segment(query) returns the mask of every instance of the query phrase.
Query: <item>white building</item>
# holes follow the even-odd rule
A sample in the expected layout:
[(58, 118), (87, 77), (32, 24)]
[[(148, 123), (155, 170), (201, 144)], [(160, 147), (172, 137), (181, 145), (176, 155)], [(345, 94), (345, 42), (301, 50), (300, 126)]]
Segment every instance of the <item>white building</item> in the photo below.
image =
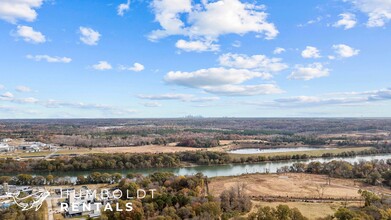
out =
[(3, 138), (1, 142), (5, 142), (6, 143), (12, 141), (12, 139), (10, 138), (5, 138), (4, 140)]
[(0, 152), (8, 152), (13, 150), (13, 147), (8, 145), (7, 143), (0, 143)]

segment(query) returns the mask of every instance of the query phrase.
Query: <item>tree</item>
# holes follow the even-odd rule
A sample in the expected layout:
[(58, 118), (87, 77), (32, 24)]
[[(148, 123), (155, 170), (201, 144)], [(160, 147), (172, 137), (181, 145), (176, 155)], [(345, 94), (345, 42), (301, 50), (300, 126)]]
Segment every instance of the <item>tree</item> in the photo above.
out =
[(366, 190), (361, 190), (361, 188), (358, 192), (364, 200), (365, 202), (365, 206), (370, 206), (375, 202), (376, 202), (380, 201), (380, 197), (374, 193), (371, 192)]
[(49, 175), (46, 176), (46, 181), (48, 185), (52, 184), (54, 179), (54, 176), (49, 174)]
[(355, 214), (355, 213), (350, 210), (346, 208), (339, 208), (335, 214), (333, 215), (339, 220), (350, 220), (354, 219), (356, 215)]

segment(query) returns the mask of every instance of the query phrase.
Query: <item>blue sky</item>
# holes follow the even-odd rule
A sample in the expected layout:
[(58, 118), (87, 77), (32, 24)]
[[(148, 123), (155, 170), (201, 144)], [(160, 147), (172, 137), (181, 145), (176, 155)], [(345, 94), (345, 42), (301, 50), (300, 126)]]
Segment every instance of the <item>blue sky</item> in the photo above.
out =
[(0, 5), (0, 118), (53, 118), (182, 117), (188, 115), (201, 115), (207, 117), (390, 117), (391, 111), (391, 2), (387, 0), (330, 0), (293, 1), (271, 0), (266, 1), (220, 0), (216, 1), (164, 0), (143, 1), (139, 0), (98, 1), (88, 0), (1, 0)]

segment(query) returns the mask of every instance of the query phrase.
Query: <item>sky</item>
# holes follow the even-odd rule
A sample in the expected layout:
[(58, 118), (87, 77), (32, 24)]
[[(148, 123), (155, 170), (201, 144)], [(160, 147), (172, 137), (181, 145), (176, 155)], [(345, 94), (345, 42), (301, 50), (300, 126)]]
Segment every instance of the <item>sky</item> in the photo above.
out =
[(154, 118), (194, 116), (213, 117), (391, 117), (391, 0), (303, 0), (297, 1), (275, 0), (153, 0), (149, 1), (139, 0), (0, 0), (0, 119), (25, 118)]

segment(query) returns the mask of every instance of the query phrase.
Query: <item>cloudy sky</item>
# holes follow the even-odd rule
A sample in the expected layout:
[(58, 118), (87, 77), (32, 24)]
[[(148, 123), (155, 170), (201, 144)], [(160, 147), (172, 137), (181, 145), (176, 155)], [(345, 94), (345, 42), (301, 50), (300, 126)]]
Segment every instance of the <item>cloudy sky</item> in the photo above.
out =
[(236, 0), (102, 0), (0, 0), (0, 118), (23, 118), (172, 117), (182, 117), (188, 115), (199, 115), (210, 117), (391, 117), (391, 0), (310, 0), (293, 1), (275, 0), (256, 1)]

